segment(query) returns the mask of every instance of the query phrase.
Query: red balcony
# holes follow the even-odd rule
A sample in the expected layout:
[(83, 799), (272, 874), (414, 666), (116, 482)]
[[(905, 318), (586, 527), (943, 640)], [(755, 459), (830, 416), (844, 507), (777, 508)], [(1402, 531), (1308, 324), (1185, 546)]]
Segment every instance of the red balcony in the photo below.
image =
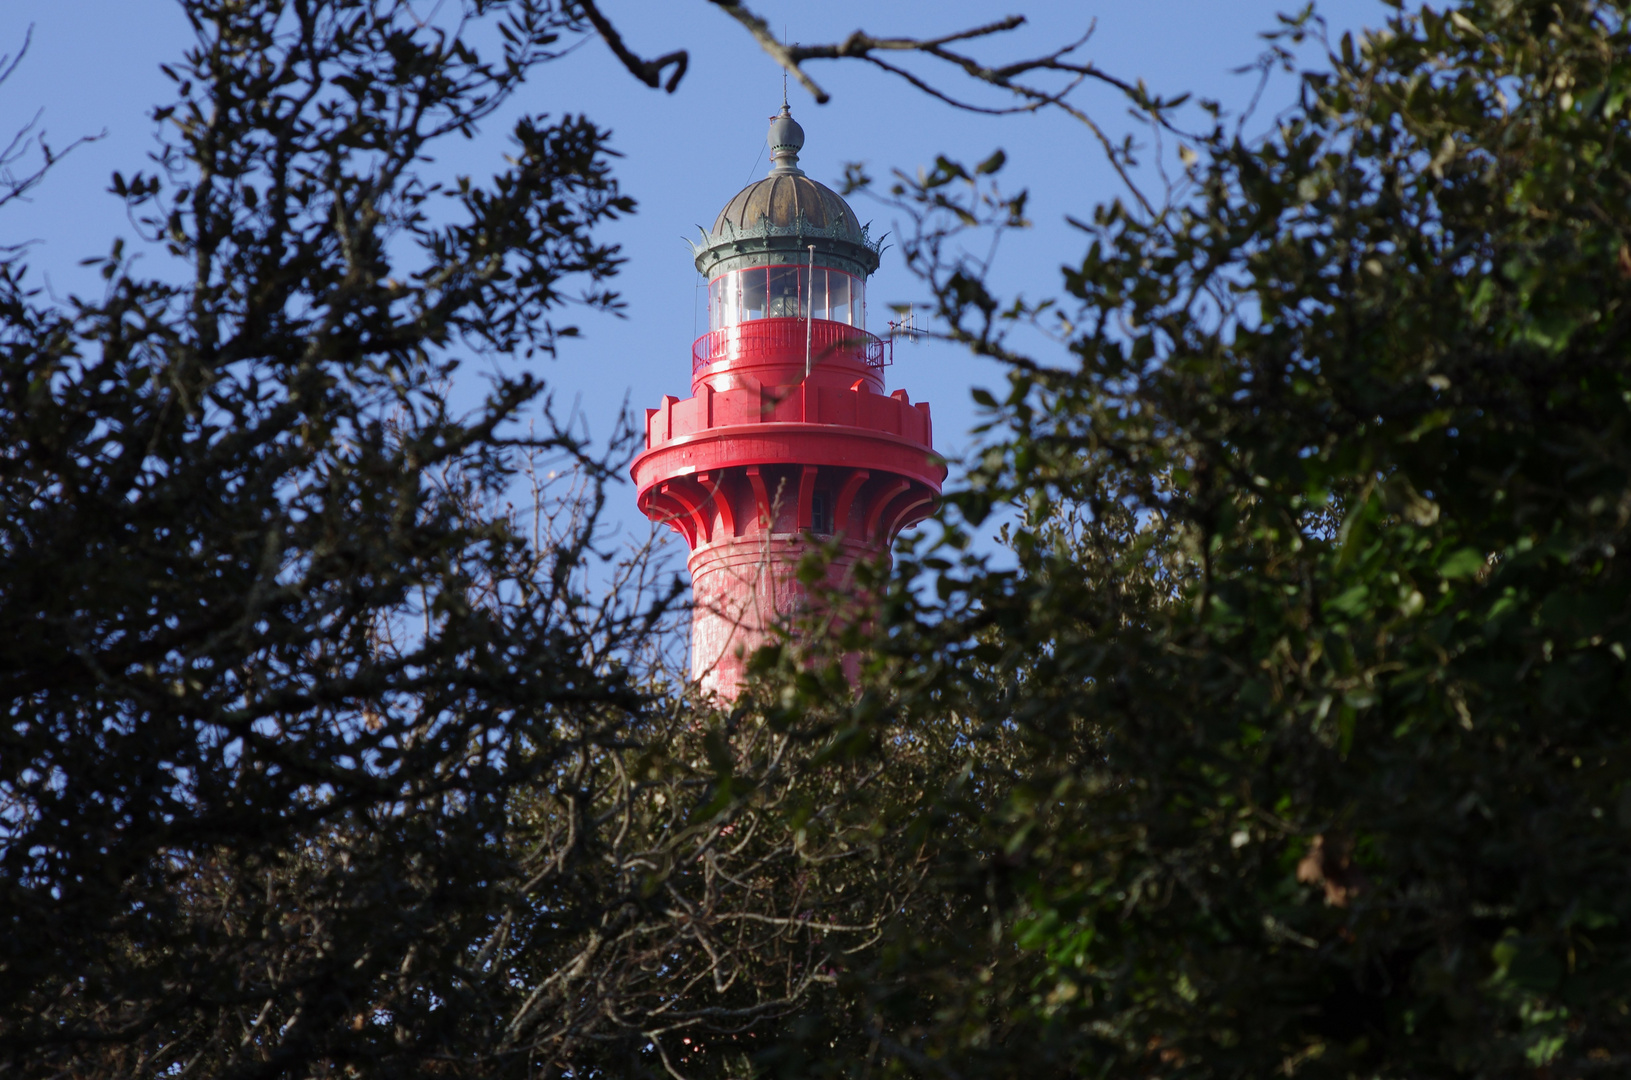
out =
[(847, 359), (877, 369), (892, 364), (890, 344), (859, 328), (831, 320), (795, 318), (768, 318), (753, 320), (709, 332), (696, 340), (693, 347), (693, 375), (714, 364), (745, 359), (755, 362), (803, 363), (808, 340), (809, 357), (816, 364), (835, 358)]

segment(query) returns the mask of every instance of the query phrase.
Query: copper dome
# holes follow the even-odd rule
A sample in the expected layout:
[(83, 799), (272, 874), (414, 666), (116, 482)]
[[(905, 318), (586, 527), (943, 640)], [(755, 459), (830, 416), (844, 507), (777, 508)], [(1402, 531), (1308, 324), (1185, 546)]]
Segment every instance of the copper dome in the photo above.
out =
[(744, 188), (727, 203), (701, 241), (692, 245), (698, 271), (705, 276), (753, 265), (785, 265), (790, 259), (803, 263), (807, 256), (826, 266), (864, 278), (877, 269), (880, 249), (840, 194), (806, 176), (798, 167), (798, 154), (805, 137), (785, 101), (780, 114), (772, 119), (768, 138), (773, 166), (768, 175)]
[(718, 216), (711, 232), (720, 234), (728, 221), (738, 233), (750, 230), (766, 219), (774, 226), (785, 228), (793, 226), (801, 219), (814, 229), (834, 238), (864, 245), (866, 239), (861, 224), (843, 198), (826, 186), (805, 176), (788, 173), (774, 173), (745, 188), (729, 201)]

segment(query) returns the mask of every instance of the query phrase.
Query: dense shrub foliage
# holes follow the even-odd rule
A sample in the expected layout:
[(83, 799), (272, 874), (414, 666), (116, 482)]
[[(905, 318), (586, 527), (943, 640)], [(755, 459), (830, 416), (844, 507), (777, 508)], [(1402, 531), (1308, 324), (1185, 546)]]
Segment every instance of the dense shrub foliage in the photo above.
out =
[[(918, 563), (939, 588), (905, 595), (876, 674), (916, 725), (950, 714), (1029, 748), (988, 773), (1004, 798), (948, 797), (979, 841), (942, 852), (942, 882), (988, 923), (977, 942), (903, 930), (863, 988), (883, 1064), (924, 1076), (1608, 1076), (1631, 1066), (1629, 649), (1631, 642), (1631, 160), (1631, 27), (1620, 3), (1469, 0), (1444, 11), (1401, 11), (1365, 41), (1342, 39), (1265, 140), (1246, 142), (1225, 125), (1183, 139), (1187, 176), (1165, 193), (1083, 213), (1084, 252), (1050, 305), (1011, 301), (953, 251), (969, 224), (1012, 225), (1025, 208), (954, 162), (896, 191), (923, 226), (910, 250), (954, 335), (1008, 367), (1007, 391), (988, 398), (994, 437), (956, 506), (971, 521), (1005, 500), (1023, 510), (1014, 573), (958, 561), (959, 531)], [(1056, 332), (1058, 352), (1025, 352), (1016, 325), (1035, 320)]]

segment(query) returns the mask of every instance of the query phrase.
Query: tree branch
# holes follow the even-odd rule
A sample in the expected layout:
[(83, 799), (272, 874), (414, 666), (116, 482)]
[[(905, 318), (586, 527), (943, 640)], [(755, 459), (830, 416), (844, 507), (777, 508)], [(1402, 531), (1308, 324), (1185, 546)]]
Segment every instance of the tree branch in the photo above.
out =
[[(593, 0), (576, 0), (585, 16), (627, 69), (650, 88), (662, 87), (669, 93), (674, 93), (688, 68), (688, 51), (676, 50), (650, 61), (644, 60), (626, 46), (615, 27), (598, 8)], [(662, 84), (662, 71), (669, 66), (675, 67), (666, 84)]]
[[(105, 133), (77, 138), (60, 152), (55, 151), (45, 142), (43, 132), (35, 135), (34, 130), (43, 113), (42, 109), (17, 131), (0, 151), (0, 206), (22, 197), (41, 181), (55, 163), (78, 146), (101, 139)], [(30, 47), (33, 27), (31, 23), (25, 34), (24, 40), (16, 55), (0, 54), (0, 85), (16, 71)], [(37, 144), (43, 161), (34, 171), (19, 176), (11, 170)]]

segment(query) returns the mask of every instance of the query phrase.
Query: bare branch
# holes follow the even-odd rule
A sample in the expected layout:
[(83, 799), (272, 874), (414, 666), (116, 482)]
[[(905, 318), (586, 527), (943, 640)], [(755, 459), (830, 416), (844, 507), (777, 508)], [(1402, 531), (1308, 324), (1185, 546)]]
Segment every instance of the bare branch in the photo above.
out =
[[(78, 146), (103, 138), (106, 132), (78, 138), (60, 151), (54, 151), (45, 140), (43, 131), (34, 133), (44, 110), (40, 110), (16, 132), (0, 151), (0, 207), (22, 197), (41, 181), (55, 163)], [(4, 83), (18, 68), (30, 47), (33, 28), (32, 23), (25, 33), (24, 41), (15, 55), (0, 54), (0, 84)], [(33, 171), (20, 173), (12, 171), (37, 146), (42, 161)]]
[[(948, 48), (954, 43), (987, 38), (1014, 30), (1025, 24), (1024, 16), (1014, 15), (984, 25), (929, 38), (877, 37), (858, 29), (840, 43), (790, 46), (779, 41), (765, 19), (738, 0), (711, 0), (755, 36), (762, 48), (823, 104), (831, 97), (805, 73), (801, 65), (808, 60), (860, 59), (907, 80), (913, 86), (950, 105), (968, 111), (990, 114), (1034, 111), (1046, 105), (1058, 103), (1085, 79), (1101, 81), (1136, 99), (1147, 97), (1139, 87), (1110, 75), (1092, 63), (1075, 63), (1067, 58), (1089, 40), (1094, 32), (1093, 24), (1079, 38), (1043, 56), (995, 67), (982, 63), (974, 57)], [(958, 67), (966, 76), (1025, 98), (1025, 104), (1008, 108), (995, 108), (966, 102), (875, 54), (882, 52), (922, 53)], [(1072, 79), (1062, 90), (1048, 91), (1016, 81), (1034, 72), (1057, 72)]]
[(768, 23), (760, 16), (734, 0), (711, 0), (748, 30), (770, 56), (787, 71), (822, 105), (830, 101), (830, 95), (806, 75), (792, 51), (778, 40)]
[[(627, 47), (617, 29), (604, 15), (593, 0), (577, 0), (578, 6), (623, 65), (646, 85), (653, 88), (661, 86), (669, 93), (674, 93), (688, 68), (688, 51), (676, 50), (650, 61), (643, 59)], [(662, 83), (662, 71), (669, 66), (675, 67), (666, 84)]]
[(15, 56), (0, 54), (0, 84), (11, 76), (21, 62), (31, 44), (33, 25), (31, 23), (25, 32), (24, 42)]

